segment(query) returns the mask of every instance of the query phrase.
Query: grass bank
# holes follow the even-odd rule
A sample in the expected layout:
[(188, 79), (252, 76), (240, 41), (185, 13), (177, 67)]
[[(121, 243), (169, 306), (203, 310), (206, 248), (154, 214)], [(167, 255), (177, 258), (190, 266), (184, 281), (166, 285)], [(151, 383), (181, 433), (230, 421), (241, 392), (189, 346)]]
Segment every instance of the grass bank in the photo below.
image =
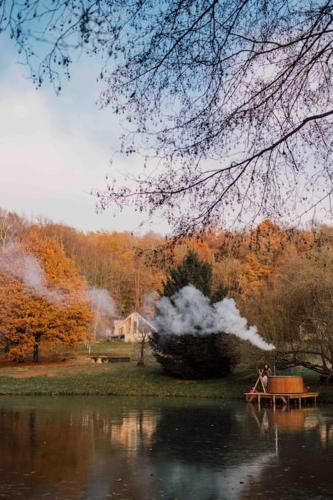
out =
[(145, 355), (145, 368), (137, 367), (138, 346), (117, 342), (96, 344), (92, 346), (92, 353), (112, 354), (122, 356), (129, 356), (132, 360), (128, 363), (110, 363), (96, 364), (91, 361), (86, 350), (81, 349), (70, 358), (63, 361), (50, 359), (39, 364), (25, 363), (17, 365), (13, 364), (0, 363), (0, 395), (103, 395), (136, 396), (180, 397), (201, 398), (219, 398), (223, 399), (240, 398), (249, 385), (248, 374), (240, 372), (224, 379), (198, 380), (181, 380), (166, 376), (149, 351)]
[[(132, 360), (128, 363), (110, 364), (93, 364), (86, 351), (82, 349), (66, 360), (47, 360), (38, 365), (26, 363), (19, 365), (0, 363), (0, 395), (100, 395), (135, 396), (174, 397), (225, 399), (243, 399), (243, 394), (255, 380), (255, 373), (241, 367), (234, 374), (222, 379), (200, 380), (183, 380), (175, 379), (164, 374), (150, 352), (146, 356), (146, 367), (142, 368), (136, 366), (138, 351), (138, 346), (121, 343), (113, 342), (112, 343), (96, 344), (92, 346), (92, 353), (111, 353), (115, 355), (129, 356)], [(321, 392), (321, 401), (333, 403), (333, 387), (329, 386), (318, 387), (318, 378), (309, 373), (304, 373), (306, 383), (310, 385), (312, 389), (318, 388)]]
[(75, 375), (62, 375), (51, 377), (46, 375), (33, 377), (19, 378), (4, 376), (0, 377), (0, 395), (104, 395), (137, 396), (178, 397), (232, 399), (241, 397), (247, 384), (239, 378), (234, 376), (221, 380), (197, 381), (186, 381), (172, 379), (156, 371), (148, 369), (136, 369), (122, 370), (116, 369), (102, 373), (98, 370), (93, 374), (79, 373)]

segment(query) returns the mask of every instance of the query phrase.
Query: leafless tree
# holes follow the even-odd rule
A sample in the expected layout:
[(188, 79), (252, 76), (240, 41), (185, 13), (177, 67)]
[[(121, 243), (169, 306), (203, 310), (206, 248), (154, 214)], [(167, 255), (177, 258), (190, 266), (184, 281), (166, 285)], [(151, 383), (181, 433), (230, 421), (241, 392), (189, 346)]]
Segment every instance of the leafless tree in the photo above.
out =
[(333, 377), (333, 286), (333, 255), (332, 246), (326, 243), (323, 247), (318, 247), (307, 252), (302, 255), (295, 256), (289, 260), (282, 266), (274, 284), (268, 288), (261, 302), (261, 321), (264, 329), (268, 330), (277, 348), (277, 362), (280, 369), (295, 366), (303, 366), (329, 378)]
[(332, 84), (333, 2), (329, 0), (165, 0), (158, 2), (151, 0), (55, 0), (51, 2), (15, 0), (1, 0), (0, 27), (10, 33), (30, 68), (37, 86), (47, 79), (60, 91), (63, 72), (68, 76), (74, 52), (79, 49), (101, 59), (100, 81), (104, 82), (100, 99), (103, 105), (110, 105), (128, 121), (129, 127), (123, 138), (123, 153), (145, 152), (146, 173), (122, 185), (110, 179), (106, 191), (99, 193), (100, 207), (105, 208), (112, 204), (122, 207), (131, 203), (140, 211), (146, 210), (151, 214), (161, 210), (179, 235), (189, 233), (223, 217), (229, 221), (289, 212), (295, 214), (301, 204), (304, 213), (321, 204), (329, 209), (332, 190)]
[(6, 211), (6, 210), (0, 208), (0, 248), (3, 247), (16, 240), (23, 234), (27, 226), (27, 222), (23, 218), (19, 216), (15, 213)]

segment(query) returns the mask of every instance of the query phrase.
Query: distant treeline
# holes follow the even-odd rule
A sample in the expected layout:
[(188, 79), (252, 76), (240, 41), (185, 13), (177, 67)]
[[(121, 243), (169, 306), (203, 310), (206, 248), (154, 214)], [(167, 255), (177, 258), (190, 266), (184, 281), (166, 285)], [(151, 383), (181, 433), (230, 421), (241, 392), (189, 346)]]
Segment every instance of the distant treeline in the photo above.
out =
[[(290, 352), (299, 355), (302, 350), (312, 350), (315, 356), (321, 356), (321, 364), (331, 365), (333, 353), (325, 350), (333, 331), (333, 226), (319, 226), (311, 230), (283, 228), (268, 220), (247, 231), (228, 231), (212, 228), (204, 234), (181, 240), (174, 246), (166, 239), (154, 233), (138, 236), (125, 232), (83, 232), (67, 226), (43, 220), (31, 224), (16, 214), (1, 210), (0, 215), (0, 245), (5, 246), (13, 240), (19, 240), (34, 227), (40, 238), (46, 237), (61, 246), (90, 287), (106, 288), (115, 300), (120, 315), (125, 315), (134, 310), (144, 310), (146, 294), (159, 293), (170, 266), (179, 263), (190, 248), (195, 250), (201, 258), (211, 262), (213, 269), (213, 287), (223, 284), (250, 322), (256, 324), (261, 334), (267, 339), (288, 347)], [(322, 339), (322, 347), (317, 343)]]

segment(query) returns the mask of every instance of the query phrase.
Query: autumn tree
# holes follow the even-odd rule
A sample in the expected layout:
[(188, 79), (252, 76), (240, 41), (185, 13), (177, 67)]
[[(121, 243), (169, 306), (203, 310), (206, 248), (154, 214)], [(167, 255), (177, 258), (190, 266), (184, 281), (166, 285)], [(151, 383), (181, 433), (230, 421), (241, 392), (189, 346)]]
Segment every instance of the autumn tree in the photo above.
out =
[(139, 310), (144, 306), (145, 295), (159, 288), (165, 273), (161, 267), (155, 263), (152, 255), (155, 249), (161, 245), (162, 239), (158, 235), (150, 234), (142, 236), (138, 236), (125, 232), (91, 232), (87, 234), (66, 226), (47, 223), (42, 228), (44, 234), (51, 236), (57, 240), (63, 247), (66, 253), (74, 262), (81, 274), (85, 276), (90, 287), (105, 288), (112, 295), (120, 314), (126, 315), (135, 310)]
[[(22, 358), (35, 349), (36, 358), (41, 344), (46, 347), (63, 342), (60, 337), (70, 339), (69, 332), (74, 334), (76, 321), (82, 326), (88, 305), (84, 298), (85, 282), (76, 272), (75, 267), (91, 287), (104, 288), (109, 291), (117, 304), (119, 313), (124, 315), (136, 309), (148, 317), (149, 303), (145, 301), (146, 296), (159, 290), (170, 297), (183, 286), (193, 283), (215, 302), (227, 293), (236, 300), (242, 314), (285, 354), (285, 366), (297, 362), (313, 366), (323, 375), (331, 372), (328, 349), (330, 345), (330, 285), (333, 280), (329, 255), (333, 248), (333, 229), (329, 226), (312, 225), (309, 229), (283, 228), (267, 220), (249, 231), (221, 231), (216, 226), (195, 237), (183, 238), (176, 247), (164, 246), (162, 237), (152, 234), (138, 236), (124, 232), (97, 232), (85, 233), (66, 226), (40, 221), (33, 226), (19, 216), (0, 210), (1, 282), (0, 292), (2, 316), (0, 320), (1, 345), (11, 357)], [(24, 278), (32, 281), (32, 286), (27, 286), (19, 272), (22, 261), (11, 258), (9, 267), (3, 263), (3, 252), (9, 250), (13, 239), (20, 243), (17, 249), (32, 257), (33, 269), (37, 270), (37, 281), (33, 279), (34, 273)], [(69, 315), (73, 313), (77, 295), (77, 320), (73, 319), (73, 328), (68, 327)], [(324, 354), (325, 367), (322, 358), (314, 355), (320, 344)], [(111, 328), (109, 320), (99, 323), (97, 329)], [(197, 348), (191, 343), (196, 355), (200, 352), (200, 340)], [(189, 353), (188, 338), (182, 348)], [(66, 325), (61, 327), (59, 320), (66, 317)], [(39, 338), (37, 334), (40, 329), (45, 333)], [(65, 308), (64, 295), (69, 299)], [(68, 315), (56, 312), (66, 310)], [(46, 331), (45, 322), (50, 319)]]
[(276, 308), (273, 318), (275, 318), (275, 336), (280, 352), (280, 366), (284, 367), (300, 365), (318, 372), (323, 375), (331, 377), (333, 373), (333, 274), (333, 247), (324, 247), (287, 260), (274, 288), (268, 295), (272, 306)]
[(38, 228), (32, 228), (22, 241), (4, 248), (0, 256), (0, 301), (2, 313), (0, 319), (0, 341), (11, 360), (23, 360), (31, 353), (34, 361), (38, 362), (41, 345), (53, 347), (59, 344), (71, 347), (78, 345), (89, 337), (89, 326), (93, 318), (86, 292), (86, 282), (78, 273), (72, 261), (66, 257), (62, 248), (53, 239), (43, 237)]
[(28, 226), (27, 222), (24, 218), (13, 212), (9, 212), (5, 210), (0, 208), (0, 248), (4, 246), (11, 241), (15, 240), (14, 239), (22, 237), (23, 233), (27, 230)]

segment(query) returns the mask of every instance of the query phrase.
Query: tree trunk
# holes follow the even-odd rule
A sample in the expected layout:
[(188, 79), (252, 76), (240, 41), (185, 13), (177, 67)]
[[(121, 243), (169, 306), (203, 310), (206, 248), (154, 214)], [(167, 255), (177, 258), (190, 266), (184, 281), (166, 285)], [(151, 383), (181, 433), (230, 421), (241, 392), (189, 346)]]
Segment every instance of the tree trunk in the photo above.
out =
[(146, 337), (142, 338), (140, 345), (140, 356), (138, 361), (137, 366), (142, 367), (144, 367), (145, 366), (144, 361), (144, 357), (145, 341), (146, 339), (144, 338)]
[(40, 345), (41, 335), (37, 335), (35, 338), (35, 342), (33, 350), (33, 362), (39, 363), (39, 355)]
[[(277, 365), (279, 369), (286, 369), (301, 366), (308, 369), (313, 371), (328, 379), (332, 378), (333, 372), (333, 367), (329, 367), (324, 365), (318, 365), (313, 362), (306, 360), (302, 357), (297, 356), (298, 353), (285, 353), (277, 352)], [(305, 353), (304, 351), (303, 355), (307, 354), (310, 356), (314, 354), (320, 356), (320, 353), (311, 353), (313, 352)]]
[(10, 345), (8, 341), (7, 340), (4, 348), (4, 352), (7, 354), (9, 353), (10, 349)]

